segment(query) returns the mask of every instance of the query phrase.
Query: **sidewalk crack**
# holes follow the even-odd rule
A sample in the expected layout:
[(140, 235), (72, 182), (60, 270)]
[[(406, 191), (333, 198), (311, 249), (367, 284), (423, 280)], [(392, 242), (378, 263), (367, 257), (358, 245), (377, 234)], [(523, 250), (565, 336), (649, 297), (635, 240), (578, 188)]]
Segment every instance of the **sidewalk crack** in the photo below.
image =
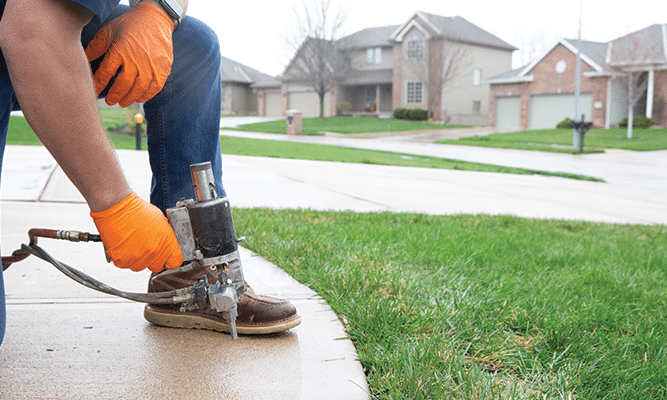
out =
[(56, 171), (59, 167), (57, 163), (56, 163), (55, 167), (52, 169), (47, 180), (45, 184), (40, 192), (39, 196), (37, 198), (37, 202), (42, 202), (43, 200), (42, 199), (53, 178)]

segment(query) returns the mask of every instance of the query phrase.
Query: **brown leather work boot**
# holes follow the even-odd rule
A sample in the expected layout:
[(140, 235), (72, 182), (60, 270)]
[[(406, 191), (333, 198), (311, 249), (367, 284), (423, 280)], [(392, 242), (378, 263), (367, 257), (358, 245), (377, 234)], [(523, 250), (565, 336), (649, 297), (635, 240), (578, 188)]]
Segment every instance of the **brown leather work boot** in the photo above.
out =
[[(290, 302), (266, 296), (257, 295), (246, 283), (246, 291), (237, 304), (238, 314), (236, 325), (238, 333), (249, 335), (278, 333), (295, 327), (301, 323), (301, 318), (297, 313), (296, 309)], [(220, 313), (210, 308), (181, 312), (179, 305), (147, 305), (144, 310), (144, 316), (146, 320), (156, 325), (179, 328), (204, 329), (230, 333), (230, 328), (227, 322)], [(148, 293), (169, 291), (195, 285), (198, 277), (206, 274), (209, 284), (214, 285), (218, 280), (217, 271), (209, 267), (202, 267), (187, 271), (164, 271), (158, 274), (153, 273), (150, 278), (148, 288)]]

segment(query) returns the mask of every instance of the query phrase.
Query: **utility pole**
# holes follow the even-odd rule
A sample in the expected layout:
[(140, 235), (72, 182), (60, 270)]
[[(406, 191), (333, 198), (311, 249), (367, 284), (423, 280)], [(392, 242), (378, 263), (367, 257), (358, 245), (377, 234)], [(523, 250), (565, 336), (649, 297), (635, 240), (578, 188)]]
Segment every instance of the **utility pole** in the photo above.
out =
[[(576, 60), (575, 93), (575, 97), (574, 116), (573, 120), (576, 121), (579, 116), (579, 111), (580, 89), (581, 84), (580, 80), (581, 72), (581, 36), (582, 14), (582, 0), (580, 0), (579, 26), (578, 33), (577, 56)], [(577, 130), (573, 127), (573, 149), (577, 149), (579, 146), (579, 136)]]

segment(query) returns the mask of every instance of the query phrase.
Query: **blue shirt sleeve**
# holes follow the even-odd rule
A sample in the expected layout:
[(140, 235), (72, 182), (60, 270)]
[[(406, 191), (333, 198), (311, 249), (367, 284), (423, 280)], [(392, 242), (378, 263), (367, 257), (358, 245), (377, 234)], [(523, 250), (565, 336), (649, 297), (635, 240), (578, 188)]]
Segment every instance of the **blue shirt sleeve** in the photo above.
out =
[(73, 2), (80, 5), (94, 13), (94, 21), (98, 23), (105, 20), (110, 14), (115, 7), (119, 4), (120, 0), (69, 0)]

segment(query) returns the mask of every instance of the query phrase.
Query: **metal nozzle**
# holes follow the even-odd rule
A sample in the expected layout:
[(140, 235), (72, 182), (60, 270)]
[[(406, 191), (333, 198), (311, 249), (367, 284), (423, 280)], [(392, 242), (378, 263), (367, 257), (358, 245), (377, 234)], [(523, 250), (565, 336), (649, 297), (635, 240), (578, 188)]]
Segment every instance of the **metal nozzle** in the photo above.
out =
[(238, 314), (237, 304), (238, 298), (236, 290), (231, 281), (226, 282), (221, 284), (223, 278), (221, 278), (215, 285), (210, 287), (208, 292), (210, 307), (215, 310), (222, 313), (223, 316), (229, 325), (232, 339), (236, 340), (238, 336), (236, 325), (236, 321)]
[(212, 200), (218, 198), (215, 188), (214, 179), (211, 164), (210, 162), (190, 165), (190, 169), (191, 173), (196, 197), (198, 202)]

